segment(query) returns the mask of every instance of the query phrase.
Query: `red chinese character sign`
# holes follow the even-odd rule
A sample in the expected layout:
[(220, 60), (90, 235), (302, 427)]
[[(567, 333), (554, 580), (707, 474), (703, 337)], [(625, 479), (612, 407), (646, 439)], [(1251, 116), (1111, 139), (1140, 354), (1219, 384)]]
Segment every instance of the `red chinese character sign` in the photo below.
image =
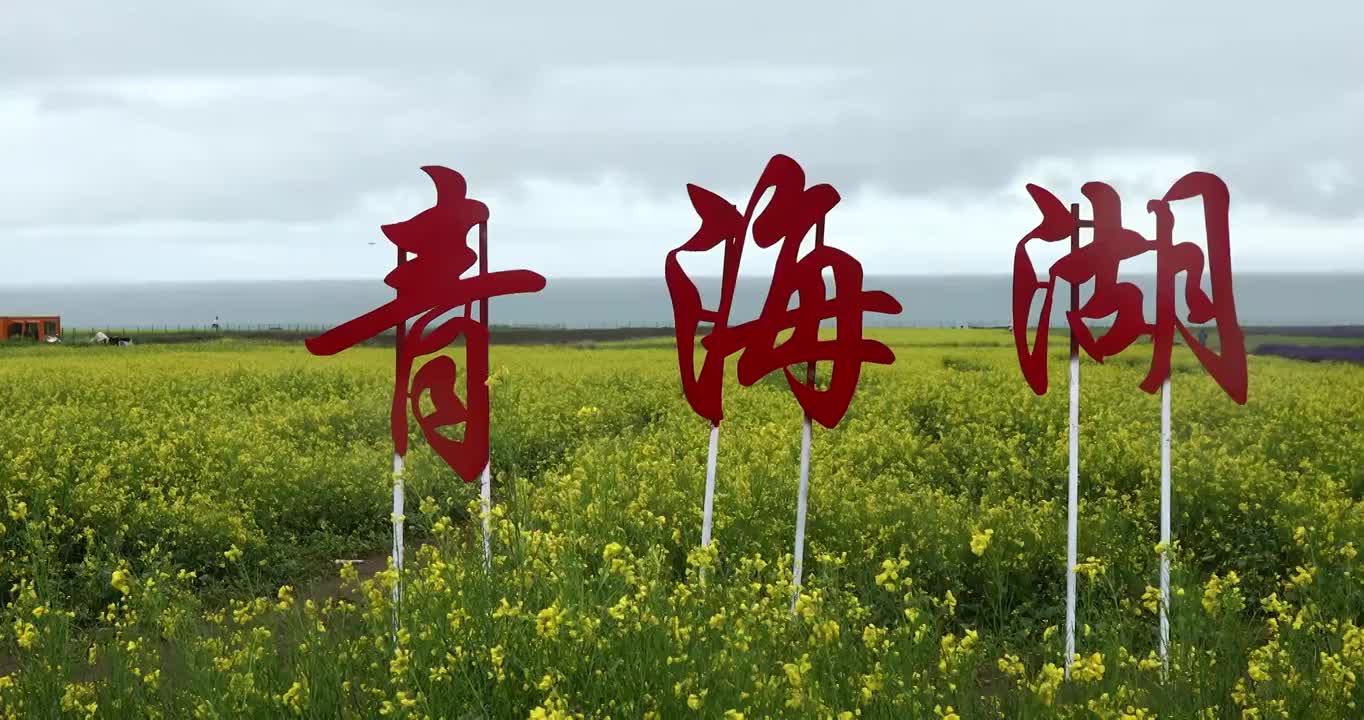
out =
[[(490, 500), (488, 355), (489, 351), (487, 302), (491, 297), (540, 291), (547, 283), (541, 275), (527, 270), (488, 272), (487, 227), (490, 212), (485, 204), (467, 196), (467, 185), (461, 173), (438, 165), (421, 168), (436, 184), (437, 204), (406, 221), (383, 226), (383, 234), (397, 247), (397, 267), (387, 275), (384, 282), (396, 291), (395, 299), (307, 341), (307, 347), (314, 355), (333, 355), (391, 329), (397, 330), (396, 371), (390, 421), (394, 452), (394, 565), (402, 569), (403, 462), (408, 449), (409, 410), (432, 448), (465, 483), (481, 476), (484, 517), (484, 563), (490, 556), (488, 513)], [(460, 374), (455, 360), (439, 352), (462, 337), (465, 359), (462, 399), (457, 391)], [(478, 227), (478, 251), (469, 246), (468, 234)], [(422, 399), (429, 399), (432, 411), (423, 411)], [(471, 311), (475, 300), (480, 305), (477, 319)], [(462, 430), (460, 440), (446, 435)], [(478, 263), (477, 274), (464, 277)], [(417, 360), (430, 356), (415, 370)]]
[[(1145, 335), (1152, 339), (1154, 350), (1152, 365), (1140, 387), (1150, 394), (1157, 391), (1168, 376), (1176, 330), (1209, 373), (1236, 402), (1245, 404), (1248, 380), (1244, 338), (1237, 322), (1232, 287), (1228, 214), (1229, 193), (1220, 179), (1208, 173), (1189, 173), (1172, 187), (1162, 199), (1149, 202), (1148, 210), (1156, 215), (1156, 240), (1149, 240), (1122, 226), (1120, 197), (1108, 184), (1087, 182), (1081, 190), (1094, 208), (1094, 219), (1083, 224), (1093, 228), (1093, 241), (1052, 264), (1046, 282), (1039, 282), (1025, 244), (1032, 238), (1052, 242), (1068, 238), (1080, 223), (1055, 196), (1034, 184), (1027, 187), (1043, 215), (1042, 222), (1020, 241), (1016, 249), (1013, 283), (1013, 328), (1023, 374), (1038, 395), (1047, 391), (1047, 339), (1053, 295), (1058, 279), (1073, 285), (1095, 283), (1090, 301), (1067, 312), (1068, 324), (1080, 347), (1099, 362), (1118, 354)], [(1156, 322), (1145, 322), (1143, 293), (1134, 283), (1118, 281), (1119, 263), (1150, 252), (1156, 253)], [(1174, 216), (1169, 203), (1197, 197), (1204, 205), (1208, 259), (1198, 245), (1173, 241)], [(1185, 298), (1191, 323), (1215, 322), (1222, 350), (1220, 355), (1197, 340), (1177, 314), (1175, 281), (1178, 274), (1185, 274)], [(1045, 292), (1035, 343), (1028, 345), (1028, 313), (1038, 291)], [(1111, 329), (1097, 338), (1083, 321), (1101, 319), (1114, 316)], [(1214, 292), (1211, 297), (1201, 287), (1206, 266)]]
[[(1238, 325), (1233, 294), (1229, 222), (1229, 192), (1221, 179), (1206, 172), (1192, 172), (1175, 182), (1162, 198), (1149, 201), (1146, 209), (1155, 216), (1156, 234), (1153, 241), (1122, 225), (1120, 196), (1111, 186), (1096, 181), (1085, 184), (1081, 191), (1093, 207), (1093, 219), (1081, 220), (1077, 204), (1068, 208), (1047, 190), (1031, 184), (1026, 187), (1042, 215), (1042, 221), (1018, 242), (1014, 260), (1012, 326), (1020, 366), (1030, 386), (1039, 396), (1048, 390), (1047, 341), (1056, 284), (1062, 280), (1072, 287), (1071, 306), (1066, 313), (1071, 339), (1070, 396), (1070, 460), (1067, 565), (1066, 657), (1067, 674), (1074, 651), (1075, 603), (1075, 567), (1077, 558), (1079, 349), (1101, 363), (1145, 337), (1151, 338), (1152, 361), (1140, 389), (1162, 394), (1161, 548), (1168, 548), (1170, 540), (1170, 372), (1176, 332), (1210, 375), (1237, 404), (1247, 402), (1248, 375), (1243, 333)], [(1155, 321), (1146, 322), (1142, 289), (1119, 278), (1119, 263), (1150, 253), (1156, 253)], [(1175, 219), (1171, 203), (1196, 199), (1201, 201), (1207, 254), (1195, 243), (1174, 241)], [(1045, 279), (1039, 279), (1026, 245), (1030, 241), (1055, 242), (1070, 238), (1071, 251), (1051, 266)], [(1160, 571), (1160, 654), (1168, 663), (1169, 558), (1163, 550)], [(1220, 347), (1216, 351), (1194, 337), (1185, 321), (1195, 324), (1215, 323)], [(1029, 314), (1039, 292), (1044, 293), (1035, 337), (1029, 339)], [(1177, 278), (1183, 274), (1187, 318), (1179, 317)], [(1112, 319), (1105, 333), (1096, 336), (1085, 321)], [(1092, 294), (1084, 304), (1079, 303), (1079, 286), (1092, 283)], [(1092, 228), (1093, 240), (1081, 248), (1078, 231)], [(1202, 288), (1205, 269), (1211, 283), (1211, 296)]]
[[(848, 410), (864, 363), (892, 364), (895, 355), (884, 344), (863, 337), (863, 315), (868, 312), (899, 314), (901, 305), (885, 292), (863, 290), (863, 268), (850, 254), (824, 243), (825, 218), (841, 199), (835, 188), (825, 183), (806, 188), (804, 171), (795, 160), (781, 154), (771, 158), (742, 212), (723, 198), (694, 184), (687, 187), (701, 226), (687, 242), (667, 254), (665, 277), (673, 305), (683, 392), (692, 409), (711, 423), (702, 529), (702, 546), (710, 545), (719, 426), (723, 418), (723, 389), (726, 360), (737, 353), (737, 380), (747, 387), (780, 368), (804, 415), (793, 583), (799, 592), (802, 563), (811, 420), (833, 429)], [(778, 248), (769, 290), (757, 319), (731, 325), (740, 262), (749, 234), (758, 248)], [(723, 268), (718, 306), (706, 309), (697, 286), (684, 270), (678, 256), (684, 252), (705, 252), (723, 246)], [(829, 386), (821, 390), (815, 382), (815, 362), (831, 363)], [(818, 330), (825, 319), (836, 323), (833, 338), (821, 338)], [(814, 230), (814, 247), (801, 256), (801, 243)], [(771, 190), (771, 199), (762, 212), (755, 215), (760, 200)], [(807, 366), (803, 381), (790, 368), (803, 362)], [(824, 274), (830, 272), (834, 292), (831, 298)], [(698, 344), (704, 355), (698, 371), (696, 360)], [(702, 323), (709, 324), (709, 332), (701, 339)]]

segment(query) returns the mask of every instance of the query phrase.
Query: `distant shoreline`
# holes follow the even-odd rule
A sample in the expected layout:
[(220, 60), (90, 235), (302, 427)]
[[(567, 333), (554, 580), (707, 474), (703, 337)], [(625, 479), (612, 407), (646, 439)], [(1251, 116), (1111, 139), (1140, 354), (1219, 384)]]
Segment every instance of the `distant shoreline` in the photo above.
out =
[[(243, 329), (309, 329), (334, 326), (391, 301), (395, 291), (376, 279), (348, 281), (177, 283), (107, 286), (33, 287), (22, 289), (0, 284), (0, 316), (11, 314), (58, 315), (65, 327), (111, 329), (203, 330), (216, 323)], [(662, 277), (624, 279), (552, 278), (540, 293), (497, 296), (489, 300), (492, 324), (518, 327), (615, 329), (620, 328), (665, 328), (675, 323), (670, 294)], [(931, 328), (1008, 326), (1012, 318), (1012, 279), (1006, 275), (957, 275), (913, 276), (867, 275), (861, 282), (862, 289), (887, 292), (904, 308), (898, 315), (871, 313), (864, 318), (866, 327), (918, 327)], [(1269, 274), (1243, 273), (1236, 278), (1236, 311), (1242, 325), (1282, 328), (1364, 325), (1364, 274)], [(766, 303), (770, 284), (766, 278), (741, 276), (731, 298), (732, 321), (756, 318)], [(1134, 272), (1127, 279), (1144, 292), (1144, 309), (1150, 317), (1155, 310), (1155, 277)], [(697, 277), (697, 287), (706, 305), (714, 308), (721, 294), (721, 282), (715, 278)], [(1052, 327), (1064, 323), (1064, 301), (1052, 304)], [(1176, 282), (1178, 311), (1186, 304), (1181, 285)]]
[[(670, 326), (625, 326), (610, 328), (503, 326), (494, 325), (490, 330), (490, 340), (498, 344), (523, 345), (603, 342), (674, 337), (675, 329)], [(137, 344), (171, 344), (201, 342), (223, 339), (263, 340), (287, 343), (299, 343), (324, 331), (325, 327), (224, 328), (220, 330), (202, 329), (108, 328), (105, 332), (129, 337)], [(1286, 338), (1321, 339), (1346, 342), (1336, 344), (1351, 346), (1356, 339), (1364, 347), (1364, 324), (1358, 325), (1343, 325), (1247, 326), (1242, 328), (1247, 337), (1266, 336)], [(93, 334), (94, 329), (72, 328), (63, 333), (69, 343), (76, 343)], [(391, 346), (395, 344), (395, 334), (390, 330), (366, 342), (370, 345)], [(1007, 326), (997, 325), (968, 326), (963, 329), (1008, 331)], [(1265, 344), (1265, 348), (1295, 347), (1300, 344), (1276, 342)], [(1053, 334), (1064, 337), (1067, 333), (1065, 326), (1053, 326)], [(1259, 350), (1253, 340), (1249, 343), (1251, 352)], [(872, 331), (891, 328), (867, 328)]]
[[(27, 280), (7, 281), (1, 290), (100, 289), (123, 289), (149, 287), (201, 287), (205, 285), (228, 286), (262, 286), (282, 284), (316, 285), (366, 283), (383, 285), (378, 275), (361, 277), (294, 278), (230, 278), (192, 281), (178, 280), (140, 280), (32, 282)], [(866, 283), (872, 286), (877, 279), (899, 279), (940, 281), (961, 280), (1010, 280), (1013, 276), (1008, 272), (986, 273), (879, 273), (869, 272), (865, 275)], [(1320, 277), (1341, 278), (1350, 277), (1364, 279), (1364, 270), (1312, 270), (1290, 271), (1264, 270), (1237, 270), (1236, 278), (1276, 277), (1313, 278)], [(661, 280), (661, 266), (659, 275), (587, 276), (546, 276), (548, 283), (653, 282)], [(692, 279), (699, 282), (720, 282), (720, 275), (695, 275)], [(762, 280), (771, 276), (760, 274), (747, 274), (740, 272), (740, 280)], [(1138, 279), (1155, 277), (1153, 272), (1133, 272), (1128, 276)]]

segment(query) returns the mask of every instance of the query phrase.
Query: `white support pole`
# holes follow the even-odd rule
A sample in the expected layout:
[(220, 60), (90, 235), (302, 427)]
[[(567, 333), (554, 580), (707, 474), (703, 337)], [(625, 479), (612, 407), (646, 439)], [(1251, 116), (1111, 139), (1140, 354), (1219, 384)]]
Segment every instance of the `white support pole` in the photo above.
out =
[[(488, 459), (482, 472), (480, 493), (483, 536), (483, 557), (485, 572), (491, 572), (491, 453), (489, 448)], [(486, 220), (479, 224), (479, 243), (478, 258), (480, 278), (488, 273), (488, 228)], [(479, 322), (486, 330), (491, 328), (489, 321), (489, 308), (488, 297), (479, 300)], [(490, 358), (490, 347), (485, 345), (484, 368), (488, 367)], [(470, 308), (466, 305), (465, 315), (467, 318)]]
[(481, 477), (481, 514), (483, 537), (483, 561), (485, 572), (489, 572), (491, 568), (491, 476), (490, 468), (491, 464), (490, 459), (483, 469)]
[[(406, 450), (406, 441), (401, 444), (396, 436), (394, 440), (393, 475), (393, 508), (392, 512), (393, 532), (392, 564), (397, 575), (392, 593), (393, 607), (393, 631), (395, 643), (398, 636), (402, 595), (404, 543), (404, 486), (403, 477), (405, 466), (403, 454)], [(395, 370), (399, 387), (407, 389), (409, 381), (406, 375), (410, 369), (410, 359), (404, 363), (404, 352), (407, 324), (405, 319), (398, 322), (395, 328)], [(403, 412), (402, 433), (407, 434), (406, 411), (395, 394), (393, 410)], [(407, 251), (399, 247), (396, 258), (398, 267), (402, 267), (407, 261)]]
[(403, 456), (395, 453), (393, 457), (393, 505), (392, 514), (393, 530), (392, 563), (398, 575), (392, 591), (394, 632), (396, 637), (399, 624), (399, 613), (402, 597), (402, 588), (404, 553), (404, 485), (403, 476), (405, 464)]
[(1070, 358), (1069, 407), (1069, 466), (1068, 489), (1066, 605), (1065, 676), (1069, 680), (1075, 649), (1076, 605), (1076, 576), (1078, 533), (1079, 439), (1079, 411), (1080, 395), (1079, 354), (1073, 351)]
[[(1078, 548), (1079, 445), (1080, 363), (1080, 346), (1073, 326), (1069, 338), (1070, 349), (1068, 463), (1067, 552), (1067, 557), (1064, 677), (1069, 681), (1075, 652), (1076, 602), (1076, 571)], [(1072, 254), (1080, 252), (1080, 232), (1082, 228), (1093, 227), (1093, 222), (1081, 220), (1079, 204), (1073, 203), (1070, 207), (1070, 213), (1074, 223), (1070, 239), (1070, 249)], [(1081, 308), (1080, 297), (1081, 285), (1072, 281), (1069, 285), (1070, 296), (1069, 301), (1071, 313), (1079, 313)], [(1050, 318), (1043, 318), (1044, 323)]]
[(803, 555), (807, 508), (809, 471), (811, 444), (811, 420), (808, 415), (803, 418), (801, 452), (794, 555), (793, 576), (794, 591), (792, 601), (792, 610), (793, 614), (800, 594), (803, 570)]
[(1168, 374), (1162, 384), (1161, 397), (1161, 478), (1160, 539), (1163, 549), (1160, 559), (1160, 625), (1159, 648), (1163, 671), (1168, 674), (1169, 662), (1169, 630), (1168, 609), (1170, 601), (1169, 579), (1170, 569), (1169, 557), (1171, 537), (1171, 460), (1171, 383)]
[(719, 429), (719, 424), (713, 424), (710, 432), (703, 506), (702, 547), (709, 547), (712, 535), (713, 507), (717, 461)]

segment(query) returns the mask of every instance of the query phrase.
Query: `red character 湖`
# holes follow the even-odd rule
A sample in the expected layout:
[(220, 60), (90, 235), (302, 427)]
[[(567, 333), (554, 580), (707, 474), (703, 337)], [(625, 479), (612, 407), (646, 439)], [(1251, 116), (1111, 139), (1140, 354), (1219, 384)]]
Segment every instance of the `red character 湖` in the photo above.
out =
[[(1156, 239), (1150, 240), (1122, 225), (1120, 197), (1107, 183), (1087, 182), (1081, 190), (1093, 207), (1093, 221), (1093, 241), (1053, 263), (1045, 280), (1039, 280), (1025, 244), (1032, 239), (1054, 242), (1071, 237), (1080, 222), (1062, 202), (1045, 189), (1031, 184), (1026, 187), (1042, 214), (1042, 221), (1018, 242), (1014, 259), (1012, 324), (1019, 361), (1026, 379), (1038, 395), (1047, 391), (1047, 337), (1057, 280), (1074, 285), (1093, 281), (1093, 294), (1086, 303), (1067, 312), (1067, 322), (1079, 346), (1097, 362), (1118, 354), (1144, 335), (1152, 337), (1153, 360), (1140, 388), (1154, 394), (1168, 376), (1176, 330), (1209, 373), (1236, 403), (1246, 403), (1248, 379), (1244, 337), (1237, 321), (1232, 285), (1228, 214), (1229, 192), (1220, 178), (1206, 172), (1192, 172), (1177, 181), (1161, 199), (1150, 201), (1146, 208), (1156, 216)], [(1118, 280), (1119, 263), (1151, 251), (1157, 254), (1155, 323), (1145, 321), (1142, 291), (1134, 284)], [(1195, 243), (1175, 243), (1171, 203), (1194, 198), (1202, 200), (1208, 256)], [(1185, 274), (1185, 300), (1190, 324), (1214, 322), (1220, 339), (1220, 353), (1200, 342), (1178, 316), (1176, 278)], [(1028, 324), (1030, 310), (1038, 290), (1045, 292), (1035, 340), (1029, 347)], [(1108, 331), (1097, 338), (1083, 321), (1114, 317)], [(1205, 265), (1211, 281), (1211, 297), (1201, 288)]]

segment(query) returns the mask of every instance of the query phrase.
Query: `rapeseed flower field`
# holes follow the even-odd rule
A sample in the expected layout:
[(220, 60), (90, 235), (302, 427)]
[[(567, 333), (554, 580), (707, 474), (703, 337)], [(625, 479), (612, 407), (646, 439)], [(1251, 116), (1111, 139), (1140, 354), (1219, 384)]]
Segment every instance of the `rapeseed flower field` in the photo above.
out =
[[(0, 718), (934, 718), (1352, 718), (1364, 716), (1364, 588), (1358, 551), (1364, 542), (1364, 368), (1252, 357), (1250, 403), (1239, 408), (1183, 353), (1174, 368), (1174, 528), (1171, 668), (1156, 658), (1159, 400), (1136, 389), (1146, 358), (1083, 366), (1078, 657), (1064, 679), (1066, 393), (1035, 397), (1022, 379), (1004, 331), (877, 331), (899, 356), (893, 367), (870, 366), (840, 428), (815, 428), (803, 593), (792, 612), (791, 559), (801, 414), (781, 379), (728, 389), (721, 437), (713, 546), (699, 548), (707, 427), (683, 402), (671, 343), (494, 348), (492, 447), (495, 493), (493, 566), (482, 567), (476, 485), (461, 485), (415, 434), (408, 462), (408, 563), (394, 636), (391, 569), (367, 578), (335, 562), (388, 547), (392, 351), (372, 347), (321, 360), (300, 347), (226, 342), (181, 347), (0, 349)], [(1064, 388), (1065, 363), (1056, 357), (1052, 387)]]

